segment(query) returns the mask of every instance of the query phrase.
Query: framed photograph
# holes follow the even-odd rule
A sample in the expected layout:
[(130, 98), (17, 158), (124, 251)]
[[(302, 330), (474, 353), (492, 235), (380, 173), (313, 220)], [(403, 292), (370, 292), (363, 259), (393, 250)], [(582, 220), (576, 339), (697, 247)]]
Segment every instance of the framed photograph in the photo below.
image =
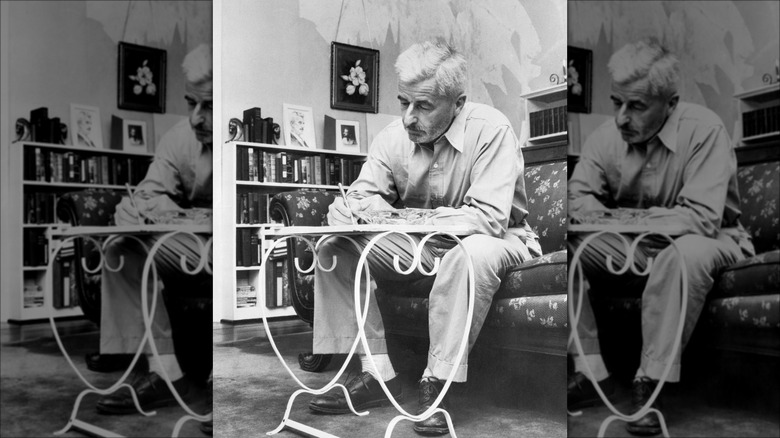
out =
[(331, 108), (370, 113), (377, 113), (378, 109), (379, 51), (340, 43), (332, 42), (331, 47)]
[(70, 134), (73, 146), (97, 148), (103, 148), (103, 139), (102, 134), (100, 112), (97, 107), (78, 104), (70, 104)]
[(579, 48), (571, 46), (567, 46), (568, 57), (567, 76), (567, 84), (568, 88), (567, 97), (567, 102), (568, 112), (591, 113), (592, 75), (592, 51), (587, 49)]
[(123, 120), (122, 135), (122, 147), (124, 151), (129, 152), (146, 153), (148, 150), (148, 140), (146, 126), (146, 122), (130, 120)]
[(316, 148), (316, 143), (314, 129), (313, 112), (311, 107), (287, 104), (283, 104), (283, 127), (285, 146), (300, 146), (310, 148)]
[(336, 127), (335, 132), (336, 136), (335, 140), (336, 150), (338, 151), (356, 153), (360, 153), (360, 139), (359, 122), (344, 120), (336, 120)]
[(118, 58), (118, 107), (122, 109), (147, 112), (160, 113), (165, 113), (166, 68), (167, 52), (163, 50), (124, 42), (120, 42)]

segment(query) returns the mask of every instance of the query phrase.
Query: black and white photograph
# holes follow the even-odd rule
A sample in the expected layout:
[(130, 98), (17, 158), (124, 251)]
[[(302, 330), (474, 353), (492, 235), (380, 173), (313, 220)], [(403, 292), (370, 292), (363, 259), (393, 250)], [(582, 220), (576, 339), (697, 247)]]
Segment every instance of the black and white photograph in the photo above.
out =
[[(743, 437), (777, 436), (780, 431), (777, 412), (780, 407), (780, 380), (777, 375), (780, 322), (778, 283), (778, 188), (780, 169), (777, 152), (780, 133), (771, 131), (772, 112), (780, 106), (780, 85), (776, 80), (780, 3), (757, 1), (662, 1), (642, 2), (570, 1), (567, 44), (572, 61), (572, 48), (592, 56), (592, 90), (589, 111), (575, 110), (569, 94), (569, 153), (572, 165), (568, 182), (568, 242), (571, 256), (569, 271), (571, 341), (568, 350), (572, 366), (568, 378), (568, 436), (686, 436)], [(745, 123), (765, 124), (764, 134), (744, 136)], [(570, 94), (574, 76), (570, 68)]]
[(94, 106), (77, 104), (70, 104), (70, 131), (73, 146), (96, 148), (103, 148), (102, 127), (102, 123), (99, 108)]
[[(0, 296), (0, 437), (85, 436), (174, 437), (569, 437), (780, 437), (780, 28), (780, 2), (773, 0), (485, 0), (138, 0), (0, 1)], [(255, 115), (269, 136), (247, 136), (249, 112)]]
[[(213, 84), (213, 3), (204, 1), (76, 1), (0, 2), (0, 151), (1, 203), (6, 207), (0, 219), (2, 254), (0, 258), (0, 437), (71, 436), (215, 436), (212, 418), (212, 341), (213, 270), (212, 186)], [(160, 48), (168, 58), (167, 93), (159, 59), (128, 57), (139, 93), (118, 90), (118, 46), (126, 44)], [(32, 126), (39, 133), (67, 126), (69, 139), (63, 144), (54, 137), (22, 138), (13, 144), (9, 122), (30, 117), (33, 121), (48, 120), (51, 126)], [(150, 111), (164, 112), (177, 123), (155, 127), (163, 132), (156, 141), (154, 119)]]
[(335, 141), (336, 146), (336, 150), (346, 152), (352, 152), (359, 153), (361, 149), (360, 140), (360, 126), (358, 122), (343, 120), (336, 120), (335, 129), (337, 137)]

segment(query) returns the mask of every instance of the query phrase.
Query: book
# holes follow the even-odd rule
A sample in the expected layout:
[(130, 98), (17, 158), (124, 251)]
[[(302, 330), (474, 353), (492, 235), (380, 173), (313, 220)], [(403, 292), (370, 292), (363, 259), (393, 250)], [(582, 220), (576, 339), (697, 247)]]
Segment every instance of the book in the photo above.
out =
[(260, 142), (260, 131), (262, 118), (261, 113), (261, 108), (257, 107), (253, 107), (243, 111), (243, 124), (245, 139), (250, 142)]

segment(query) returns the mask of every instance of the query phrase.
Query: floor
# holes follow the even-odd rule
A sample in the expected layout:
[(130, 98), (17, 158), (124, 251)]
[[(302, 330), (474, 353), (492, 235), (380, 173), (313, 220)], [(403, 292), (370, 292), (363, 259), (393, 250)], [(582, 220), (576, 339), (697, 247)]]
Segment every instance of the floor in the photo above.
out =
[[(559, 357), (514, 357), (510, 354), (485, 352), (472, 359), (469, 383), (453, 385), (450, 392), (453, 421), (457, 436), (474, 437), (566, 437), (565, 392), (565, 360)], [(224, 326), (214, 331), (214, 382), (215, 428), (226, 436), (261, 435), (276, 428), (281, 422), (291, 395), (299, 388), (279, 362), (260, 324), (236, 326)], [(393, 406), (371, 409), (368, 416), (315, 414), (306, 407), (312, 395), (302, 394), (294, 400), (290, 414), (293, 420), (341, 437), (368, 437), (383, 436), (388, 425), (398, 413)], [(322, 373), (301, 372), (297, 363), (297, 354), (311, 349), (311, 333), (307, 326), (298, 331), (292, 322), (287, 327), (272, 327), (273, 337), (286, 364), (302, 383), (313, 389), (321, 388), (332, 379), (345, 360), (345, 355), (335, 356), (331, 363)], [(417, 381), (424, 365), (425, 356), (409, 351), (399, 350), (398, 359), (394, 365), (403, 380), (404, 399), (400, 402), (401, 407), (412, 414), (417, 410)], [(392, 437), (418, 437), (409, 421), (401, 421), (395, 427)], [(298, 436), (293, 431), (283, 430), (278, 436), (287, 437)], [(356, 369), (360, 362), (353, 360), (348, 366), (348, 372)]]
[[(0, 437), (34, 437), (53, 436), (54, 432), (64, 428), (71, 416), (75, 402), (80, 393), (88, 388), (68, 364), (56, 343), (49, 323), (17, 326), (4, 324), (0, 327)], [(171, 436), (175, 424), (186, 412), (177, 406), (157, 409), (155, 415), (145, 418), (137, 414), (123, 416), (99, 415), (94, 406), (100, 395), (91, 393), (84, 396), (75, 418), (125, 436), (160, 437)], [(118, 380), (123, 372), (97, 373), (87, 370), (84, 361), (84, 355), (97, 350), (99, 337), (98, 328), (90, 322), (81, 320), (60, 322), (56, 325), (64, 344), (74, 364), (90, 384), (101, 389), (108, 388)], [(204, 437), (198, 422), (189, 421), (184, 424), (179, 436), (194, 437)], [(205, 388), (197, 388), (196, 400), (189, 405), (196, 412), (205, 412), (206, 400)], [(60, 436), (69, 437), (82, 437), (87, 435), (72, 429)]]
[[(470, 382), (451, 387), (451, 412), (458, 436), (501, 437), (587, 437), (596, 436), (603, 420), (611, 413), (605, 406), (584, 409), (579, 416), (566, 416), (563, 386), (566, 370), (560, 358), (538, 355), (520, 355), (476, 349), (471, 356)], [(723, 354), (714, 362), (710, 356), (700, 354), (695, 361), (688, 357), (682, 383), (666, 385), (663, 394), (665, 415), (671, 436), (732, 437), (780, 437), (778, 358)], [(290, 395), (299, 388), (280, 364), (261, 323), (230, 325), (214, 324), (214, 406), (215, 437), (259, 436), (277, 427), (284, 415)], [(19, 326), (0, 325), (2, 380), (0, 384), (0, 436), (49, 436), (66, 425), (77, 396), (85, 387), (61, 355), (48, 323)], [(289, 418), (342, 437), (383, 436), (388, 425), (397, 414), (393, 407), (375, 408), (366, 417), (316, 415), (306, 407), (311, 395), (303, 394), (294, 401)], [(128, 436), (170, 436), (175, 422), (184, 412), (178, 407), (160, 409), (151, 417), (98, 415), (93, 407), (98, 395), (86, 395), (77, 418)], [(311, 329), (296, 319), (272, 322), (271, 329), (282, 357), (296, 377), (311, 388), (320, 388), (331, 380), (346, 357), (337, 355), (322, 373), (303, 372), (298, 367), (297, 354), (309, 350)], [(58, 322), (58, 330), (75, 364), (92, 384), (104, 389), (114, 383), (121, 373), (98, 374), (86, 370), (82, 357), (97, 347), (98, 334), (96, 326), (84, 321)], [(417, 348), (400, 348), (395, 345), (396, 369), (401, 373), (405, 395), (400, 405), (409, 412), (416, 411), (416, 380), (425, 360)], [(629, 409), (630, 379), (621, 373), (615, 407), (624, 412)], [(417, 437), (408, 421), (398, 422), (393, 437)], [(185, 423), (181, 436), (205, 437), (196, 421)], [(628, 436), (619, 420), (606, 429), (605, 437)], [(293, 431), (283, 430), (278, 437), (297, 436)], [(73, 429), (62, 436), (86, 436)], [(348, 366), (351, 371), (358, 364), (353, 361)]]

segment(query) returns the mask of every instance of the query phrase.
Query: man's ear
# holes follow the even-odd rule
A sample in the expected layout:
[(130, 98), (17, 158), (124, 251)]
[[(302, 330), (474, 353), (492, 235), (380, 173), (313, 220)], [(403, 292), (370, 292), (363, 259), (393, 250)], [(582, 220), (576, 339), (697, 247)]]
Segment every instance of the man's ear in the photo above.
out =
[(679, 95), (675, 94), (669, 100), (667, 104), (667, 116), (670, 116), (676, 108), (676, 107), (679, 102)]
[(455, 101), (455, 116), (457, 116), (463, 108), (465, 104), (467, 96), (465, 94), (459, 95)]

